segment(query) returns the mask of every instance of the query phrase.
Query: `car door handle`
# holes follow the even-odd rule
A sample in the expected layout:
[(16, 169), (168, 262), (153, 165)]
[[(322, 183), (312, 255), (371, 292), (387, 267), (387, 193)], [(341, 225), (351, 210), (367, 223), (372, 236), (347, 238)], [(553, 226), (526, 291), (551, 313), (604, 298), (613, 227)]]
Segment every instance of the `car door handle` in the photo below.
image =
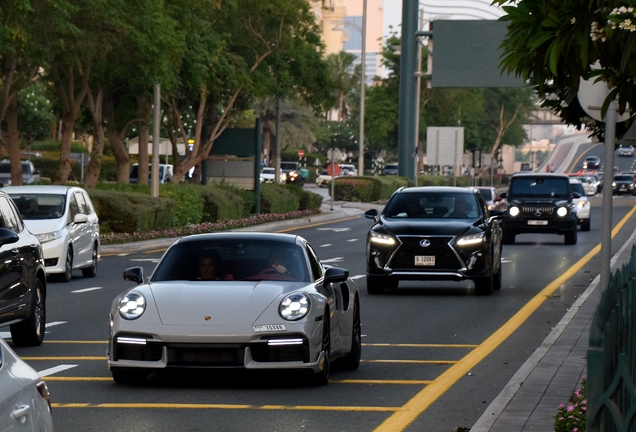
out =
[(26, 422), (30, 409), (31, 409), (29, 405), (21, 405), (21, 406), (12, 411), (11, 415), (22, 424)]

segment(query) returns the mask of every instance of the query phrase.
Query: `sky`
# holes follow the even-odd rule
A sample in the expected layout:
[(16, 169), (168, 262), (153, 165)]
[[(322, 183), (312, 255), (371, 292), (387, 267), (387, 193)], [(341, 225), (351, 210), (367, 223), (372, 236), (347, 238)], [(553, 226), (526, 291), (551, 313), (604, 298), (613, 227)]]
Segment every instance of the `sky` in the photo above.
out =
[[(498, 8), (490, 6), (491, 0), (419, 0), (419, 8), (424, 10), (424, 16), (426, 20), (434, 19), (495, 19), (504, 14), (502, 10)], [(386, 39), (390, 31), (389, 26), (393, 26), (393, 30), (397, 30), (400, 35), (400, 25), (402, 18), (402, 0), (384, 0), (384, 12), (383, 35)]]

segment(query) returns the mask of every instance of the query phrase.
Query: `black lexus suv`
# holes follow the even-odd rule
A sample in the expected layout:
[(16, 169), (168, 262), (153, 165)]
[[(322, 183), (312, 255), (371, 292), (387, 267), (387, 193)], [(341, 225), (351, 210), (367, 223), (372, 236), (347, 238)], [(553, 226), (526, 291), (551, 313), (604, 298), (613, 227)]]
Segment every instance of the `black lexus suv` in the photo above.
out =
[(508, 192), (500, 195), (508, 200), (508, 207), (504, 214), (503, 225), (503, 244), (514, 244), (516, 234), (529, 233), (547, 233), (564, 235), (564, 243), (574, 245), (577, 241), (577, 224), (576, 207), (572, 200), (576, 198), (580, 198), (580, 194), (571, 190), (569, 179), (566, 175), (542, 173), (515, 173), (511, 178)]

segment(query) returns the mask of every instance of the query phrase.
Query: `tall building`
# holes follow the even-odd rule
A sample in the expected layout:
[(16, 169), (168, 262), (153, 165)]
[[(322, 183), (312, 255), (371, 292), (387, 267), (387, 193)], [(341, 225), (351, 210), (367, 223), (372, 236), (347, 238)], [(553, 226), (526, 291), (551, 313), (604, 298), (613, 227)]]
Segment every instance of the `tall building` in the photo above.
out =
[[(357, 59), (354, 63), (354, 67), (360, 64), (362, 44), (362, 24), (363, 0), (325, 0), (323, 8), (319, 13), (322, 22), (323, 32), (323, 40), (326, 46), (326, 54), (346, 51), (356, 55)], [(367, 0), (367, 11), (365, 67), (366, 81), (367, 85), (372, 85), (374, 76), (380, 76), (382, 72), (381, 65), (381, 55), (383, 28), (383, 16), (384, 0)]]

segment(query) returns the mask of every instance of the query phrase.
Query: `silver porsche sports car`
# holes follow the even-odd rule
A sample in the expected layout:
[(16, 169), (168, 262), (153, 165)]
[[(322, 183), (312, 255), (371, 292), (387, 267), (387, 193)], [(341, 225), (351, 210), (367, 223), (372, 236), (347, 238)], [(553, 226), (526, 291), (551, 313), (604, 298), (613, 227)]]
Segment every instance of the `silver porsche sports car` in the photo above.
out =
[(127, 289), (113, 301), (110, 318), (108, 366), (116, 383), (142, 383), (150, 373), (173, 368), (232, 368), (257, 370), (306, 372), (313, 384), (324, 385), (328, 383), (331, 365), (336, 359), (344, 369), (356, 370), (359, 366), (361, 351), (360, 308), (358, 286), (350, 279), (348, 270), (323, 265), (307, 241), (296, 235), (263, 233), (216, 233), (187, 236), (175, 241), (166, 252), (146, 282), (141, 266), (124, 270), (124, 280), (136, 282), (137, 286)]

